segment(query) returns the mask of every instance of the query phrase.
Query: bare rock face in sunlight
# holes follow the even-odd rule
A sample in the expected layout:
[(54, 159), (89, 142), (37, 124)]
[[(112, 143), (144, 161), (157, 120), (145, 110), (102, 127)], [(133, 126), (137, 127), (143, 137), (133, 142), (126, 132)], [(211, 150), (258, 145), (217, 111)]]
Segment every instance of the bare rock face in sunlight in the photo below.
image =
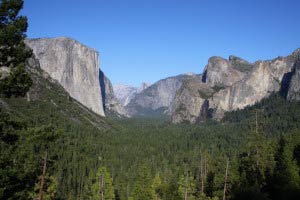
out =
[(166, 115), (170, 115), (170, 109), (169, 109), (171, 105), (174, 100), (176, 93), (181, 86), (184, 80), (190, 77), (196, 76), (198, 75), (180, 75), (178, 76), (170, 77), (159, 81), (153, 84), (136, 95), (129, 103), (126, 108), (131, 116), (145, 116)]
[(206, 99), (210, 97), (214, 93), (213, 89), (206, 84), (202, 82), (200, 78), (189, 78), (184, 81), (182, 85), (178, 91), (174, 100), (171, 105), (170, 110), (171, 115), (173, 123), (182, 123), (184, 122), (195, 123), (207, 120), (208, 113), (208, 102)]
[[(244, 108), (247, 106), (252, 105), (269, 96), (271, 93), (278, 92), (288, 93), (288, 99), (295, 100), (300, 99), (299, 72), (298, 61), (300, 57), (299, 50), (286, 57), (279, 57), (275, 59), (267, 61), (258, 61), (253, 64), (231, 55), (228, 60), (218, 57), (213, 57), (209, 59), (208, 64), (205, 69), (202, 78), (203, 84), (183, 84), (176, 95), (172, 110), (172, 121), (176, 123), (184, 121), (188, 121), (194, 123), (206, 118), (212, 118), (219, 119), (223, 117), (225, 112)], [(206, 95), (198, 95), (197, 91)], [(207, 89), (209, 86), (211, 90)]]
[(58, 38), (46, 38), (26, 40), (26, 44), (32, 49), (35, 56), (39, 61), (41, 68), (49, 74), (53, 79), (58, 81), (70, 95), (72, 97), (99, 115), (104, 116), (103, 102), (99, 80), (99, 57), (98, 52), (72, 39), (64, 37), (60, 37)]
[[(224, 59), (220, 57), (212, 57), (208, 60), (208, 64), (206, 66), (204, 70), (203, 77), (203, 82), (207, 83), (209, 86), (214, 87), (227, 87), (242, 79), (252, 67), (252, 65), (245, 61), (237, 57), (231, 56), (230, 56), (229, 60)], [(241, 65), (245, 66), (242, 71), (241, 69), (242, 69)]]
[(189, 73), (163, 79), (151, 85), (145, 83), (138, 87), (134, 87), (122, 85), (116, 85), (113, 87), (110, 81), (99, 68), (98, 52), (72, 39), (61, 37), (52, 39), (48, 38), (26, 40), (26, 44), (32, 49), (35, 56), (39, 61), (41, 68), (50, 75), (50, 77), (59, 82), (70, 95), (72, 97), (98, 114), (103, 116), (111, 112), (119, 116), (134, 117), (146, 117), (169, 116), (174, 123), (180, 123), (184, 122), (195, 123), (201, 122), (209, 118), (217, 119), (221, 119), (226, 111), (231, 111), (244, 108), (262, 100), (275, 92), (280, 92), (290, 101), (300, 101), (300, 50), (298, 49), (288, 56), (284, 57), (278, 57), (272, 60), (262, 61), (258, 61), (254, 63), (250, 63), (236, 56), (229, 56), (229, 60), (219, 57), (210, 57), (202, 75)]
[(216, 114), (217, 117), (221, 117), (224, 112), (243, 108), (249, 105), (252, 105), (257, 102), (264, 98), (269, 96), (272, 92), (279, 92), (281, 88), (283, 79), (286, 74), (291, 73), (294, 63), (289, 56), (284, 58), (278, 58), (274, 60), (270, 61), (262, 61), (256, 62), (252, 72), (242, 81), (238, 82), (230, 87), (215, 94), (211, 105), (213, 109), (215, 109)]

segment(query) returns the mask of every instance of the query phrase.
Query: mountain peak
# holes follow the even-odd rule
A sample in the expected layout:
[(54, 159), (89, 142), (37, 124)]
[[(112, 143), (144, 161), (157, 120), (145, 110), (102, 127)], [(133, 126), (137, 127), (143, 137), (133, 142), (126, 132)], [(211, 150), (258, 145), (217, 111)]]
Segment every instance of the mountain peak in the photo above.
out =
[(297, 48), (297, 49), (293, 51), (292, 55), (295, 56), (299, 56), (300, 54), (300, 48)]
[(234, 55), (230, 55), (228, 59), (230, 60), (228, 61), (235, 62), (240, 62), (245, 63), (249, 63), (249, 62), (239, 57)]

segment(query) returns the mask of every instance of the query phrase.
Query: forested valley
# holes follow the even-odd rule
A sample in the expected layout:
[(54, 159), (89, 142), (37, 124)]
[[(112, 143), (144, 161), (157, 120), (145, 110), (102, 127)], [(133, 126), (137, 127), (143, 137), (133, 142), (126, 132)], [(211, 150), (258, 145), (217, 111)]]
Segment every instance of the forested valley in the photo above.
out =
[[(33, 82), (39, 82), (37, 87), (39, 100), (27, 101), (27, 97), (5, 97), (1, 99), (1, 199), (34, 199), (39, 195), (42, 176), (44, 180), (43, 193), (45, 199), (103, 199), (135, 199), (139, 200), (156, 199), (299, 199), (300, 149), (299, 123), (300, 104), (288, 102), (279, 94), (275, 94), (259, 103), (243, 110), (227, 113), (221, 122), (210, 121), (197, 125), (183, 124), (175, 125), (164, 119), (107, 119), (96, 116), (68, 97), (59, 86), (47, 81), (38, 81), (40, 76), (32, 76)], [(42, 174), (46, 162), (46, 172)]]
[(32, 52), (26, 48), (24, 42), (27, 25), (27, 17), (19, 17), (18, 13), (23, 5), (23, 1), (1, 0), (0, 65), (11, 69), (9, 75), (1, 77), (0, 92), (0, 199), (18, 199), (61, 200), (65, 199), (118, 200), (181, 200), (236, 199), (249, 200), (272, 199), (276, 200), (289, 199), (300, 199), (300, 102), (288, 102), (282, 93), (275, 93), (258, 103), (244, 109), (226, 113), (221, 121), (211, 120), (198, 124), (172, 124), (168, 118), (134, 119), (99, 116), (69, 96), (67, 92), (40, 69), (32, 67), (36, 61), (32, 58)]

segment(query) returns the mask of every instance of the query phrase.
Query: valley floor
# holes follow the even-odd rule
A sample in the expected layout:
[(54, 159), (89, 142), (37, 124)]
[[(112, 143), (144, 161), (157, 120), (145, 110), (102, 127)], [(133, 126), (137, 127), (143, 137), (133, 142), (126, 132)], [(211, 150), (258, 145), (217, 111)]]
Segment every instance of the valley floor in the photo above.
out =
[(2, 199), (21, 199), (30, 197), (34, 198), (38, 195), (45, 156), (47, 151), (47, 168), (45, 178), (44, 192), (45, 198), (54, 199), (99, 199), (99, 195), (104, 195), (106, 199), (129, 199), (140, 200), (161, 199), (170, 200), (175, 199), (222, 199), (225, 193), (226, 199), (294, 199), (299, 197), (300, 185), (300, 136), (299, 132), (300, 120), (300, 103), (289, 103), (278, 95), (274, 95), (258, 104), (245, 110), (228, 113), (221, 122), (210, 121), (198, 125), (182, 124), (176, 125), (164, 120), (154, 119), (106, 119), (95, 115), (62, 92), (60, 96), (55, 95), (60, 88), (54, 84), (45, 82), (49, 86), (41, 88), (38, 99), (29, 101), (25, 98), (1, 98), (1, 173), (0, 194)]

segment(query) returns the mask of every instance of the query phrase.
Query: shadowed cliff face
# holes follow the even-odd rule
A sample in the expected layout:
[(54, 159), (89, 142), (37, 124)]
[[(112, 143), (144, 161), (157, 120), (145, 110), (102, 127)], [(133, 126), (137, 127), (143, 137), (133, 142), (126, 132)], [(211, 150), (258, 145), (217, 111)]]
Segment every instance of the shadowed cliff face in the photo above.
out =
[(101, 87), (101, 91), (103, 103), (103, 106), (106, 114), (108, 112), (114, 112), (112, 113), (117, 114), (123, 116), (128, 117), (128, 115), (126, 111), (122, 105), (119, 102), (115, 96), (114, 92), (113, 87), (110, 81), (100, 69), (99, 76), (99, 82)]
[[(281, 92), (287, 94), (287, 98), (291, 100), (300, 100), (299, 63), (300, 54), (298, 49), (293, 54), (286, 57), (279, 57), (273, 60), (267, 61), (259, 61), (252, 64), (239, 58), (231, 55), (228, 60), (218, 57), (214, 57), (210, 58), (204, 72), (202, 79), (202, 83), (195, 84), (195, 80), (191, 79), (179, 89), (172, 106), (172, 121), (176, 123), (187, 121), (194, 123), (210, 117), (217, 119), (223, 118), (224, 112), (244, 108), (257, 102), (275, 92)], [(200, 90), (202, 95), (198, 94)]]
[(99, 82), (99, 69), (98, 52), (88, 47), (83, 45), (76, 41), (65, 37), (58, 38), (46, 38), (25, 40), (26, 44), (32, 49), (35, 56), (39, 61), (41, 68), (45, 71), (55, 80), (57, 80), (70, 95), (72, 97), (99, 115), (104, 116), (103, 104), (100, 85)]
[[(290, 101), (300, 101), (300, 57), (299, 55), (297, 62), (295, 64), (292, 75), (291, 76), (290, 83), (289, 81), (288, 86), (287, 99)], [(300, 49), (297, 49), (296, 54), (297, 52), (300, 56)]]

